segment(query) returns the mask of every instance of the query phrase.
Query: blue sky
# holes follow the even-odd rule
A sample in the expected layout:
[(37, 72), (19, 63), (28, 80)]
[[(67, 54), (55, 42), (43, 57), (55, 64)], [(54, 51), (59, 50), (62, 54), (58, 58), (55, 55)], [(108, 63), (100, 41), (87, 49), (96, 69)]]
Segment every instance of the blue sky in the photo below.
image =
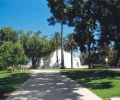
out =
[[(60, 26), (61, 25), (57, 24), (54, 26), (49, 26), (47, 20), (49, 17), (50, 19), (51, 14), (47, 5), (47, 1), (45, 0), (0, 0), (0, 28), (3, 27), (9, 26), (14, 28), (15, 29), (22, 29), (26, 31), (33, 30), (31, 31), (36, 31), (40, 30), (43, 34), (47, 34), (50, 35), (57, 31), (60, 32)], [(73, 32), (73, 28), (70, 28), (66, 26), (64, 28), (64, 33), (65, 35), (70, 33)]]
[[(56, 24), (55, 26), (49, 26), (47, 20), (49, 17), (50, 19), (51, 14), (49, 9), (47, 5), (47, 0), (0, 0), (0, 28), (9, 26), (15, 29), (22, 29), (26, 31), (26, 32), (30, 30), (32, 30), (34, 32), (39, 30), (44, 34), (42, 35), (46, 35), (50, 36), (55, 32), (60, 32), (60, 24)], [(73, 28), (70, 28), (66, 26), (64, 26), (64, 35), (66, 35), (73, 32)], [(75, 52), (75, 55), (79, 55), (78, 51), (76, 54)]]

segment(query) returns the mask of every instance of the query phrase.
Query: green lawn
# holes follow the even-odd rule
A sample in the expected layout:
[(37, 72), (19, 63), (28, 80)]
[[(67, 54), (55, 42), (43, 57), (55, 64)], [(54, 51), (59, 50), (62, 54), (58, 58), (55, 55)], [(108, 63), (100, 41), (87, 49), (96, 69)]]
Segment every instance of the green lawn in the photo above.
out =
[(120, 72), (109, 71), (105, 70), (89, 70), (85, 69), (83, 70), (63, 70), (62, 73), (66, 75), (79, 83), (90, 90), (97, 95), (105, 100), (107, 100), (111, 97), (120, 97)]
[(30, 72), (29, 71), (15, 72), (11, 72), (13, 73), (5, 71), (0, 71), (0, 100), (6, 97), (6, 93), (7, 94), (15, 90), (25, 81), (30, 77)]

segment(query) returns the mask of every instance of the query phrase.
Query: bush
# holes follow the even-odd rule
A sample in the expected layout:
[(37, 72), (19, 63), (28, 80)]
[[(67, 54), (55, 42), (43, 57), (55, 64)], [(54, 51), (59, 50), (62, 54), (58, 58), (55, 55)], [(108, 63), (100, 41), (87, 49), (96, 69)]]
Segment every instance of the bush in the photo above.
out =
[(8, 71), (10, 72), (17, 71), (17, 69), (18, 68), (11, 66), (7, 68), (7, 72)]
[(30, 68), (31, 67), (23, 66), (19, 68), (21, 69), (19, 70), (29, 70)]
[[(98, 68), (96, 69), (102, 69), (107, 68), (106, 64), (92, 64), (92, 68), (94, 69)], [(108, 67), (110, 67), (109, 64)]]
[(29, 70), (31, 68), (29, 67), (21, 66), (23, 67), (19, 66), (9, 66), (9, 68), (8, 66), (6, 70), (10, 72), (18, 71), (25, 70)]

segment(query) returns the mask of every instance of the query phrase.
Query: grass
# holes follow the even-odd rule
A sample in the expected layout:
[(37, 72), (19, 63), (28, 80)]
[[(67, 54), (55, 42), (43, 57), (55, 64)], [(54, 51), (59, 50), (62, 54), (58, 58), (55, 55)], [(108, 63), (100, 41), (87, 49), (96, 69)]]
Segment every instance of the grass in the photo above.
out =
[(2, 99), (6, 98), (6, 94), (7, 94), (15, 90), (25, 81), (30, 77), (30, 72), (28, 71), (12, 72), (4, 71), (0, 71), (0, 99)]
[(95, 70), (83, 69), (85, 70), (64, 70), (63, 69), (62, 74), (64, 74), (71, 78), (79, 83), (83, 86), (87, 88), (100, 97), (104, 99), (102, 100), (107, 100), (112, 97), (120, 97), (120, 72), (111, 71), (105, 70), (97, 70), (93, 69)]

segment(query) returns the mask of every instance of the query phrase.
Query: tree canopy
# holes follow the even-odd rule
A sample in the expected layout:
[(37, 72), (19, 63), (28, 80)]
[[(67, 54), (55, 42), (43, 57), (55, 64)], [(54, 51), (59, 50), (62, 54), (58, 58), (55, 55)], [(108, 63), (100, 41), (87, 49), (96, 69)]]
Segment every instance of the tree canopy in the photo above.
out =
[(32, 68), (36, 68), (39, 66), (37, 66), (39, 62), (39, 61), (42, 57), (46, 57), (45, 56), (50, 54), (54, 49), (53, 47), (52, 49), (52, 41), (47, 39), (43, 36), (44, 37), (40, 37), (40, 32), (36, 32), (32, 35), (26, 34), (23, 34), (21, 37), (21, 41), (23, 45), (23, 47), (27, 56), (32, 60)]
[(32, 61), (32, 65), (31, 68), (35, 68), (39, 67), (39, 62), (41, 58), (46, 56), (48, 55), (56, 49), (52, 47), (53, 43), (53, 41), (49, 39), (46, 38), (46, 36), (41, 36), (41, 32), (39, 31), (33, 33), (32, 31), (25, 32), (24, 30), (15, 30), (9, 27), (5, 27), (0, 29), (0, 69), (5, 69), (10, 66), (16, 66), (23, 65), (27, 64), (30, 60)]
[(27, 64), (28, 60), (28, 59), (25, 54), (24, 50), (21, 43), (19, 41), (19, 36), (16, 30), (13, 29), (9, 27), (4, 27), (6, 28), (1, 28), (0, 31), (0, 69), (5, 69), (10, 66), (15, 66)]
[(112, 40), (115, 44), (115, 46), (118, 52), (118, 58), (116, 59), (120, 59), (120, 23), (119, 19), (120, 13), (120, 1), (118, 0), (48, 0), (48, 5), (52, 14), (52, 15), (49, 21), (51, 23), (55, 23), (61, 21), (59, 20), (64, 20), (65, 22), (68, 26), (74, 26), (77, 39), (76, 37), (75, 39), (81, 51), (84, 51), (86, 48), (86, 44), (88, 40), (89, 44), (92, 43), (93, 38), (92, 38), (96, 31), (99, 30), (100, 36), (100, 40), (99, 42), (103, 44), (106, 43), (106, 44), (111, 42)]

